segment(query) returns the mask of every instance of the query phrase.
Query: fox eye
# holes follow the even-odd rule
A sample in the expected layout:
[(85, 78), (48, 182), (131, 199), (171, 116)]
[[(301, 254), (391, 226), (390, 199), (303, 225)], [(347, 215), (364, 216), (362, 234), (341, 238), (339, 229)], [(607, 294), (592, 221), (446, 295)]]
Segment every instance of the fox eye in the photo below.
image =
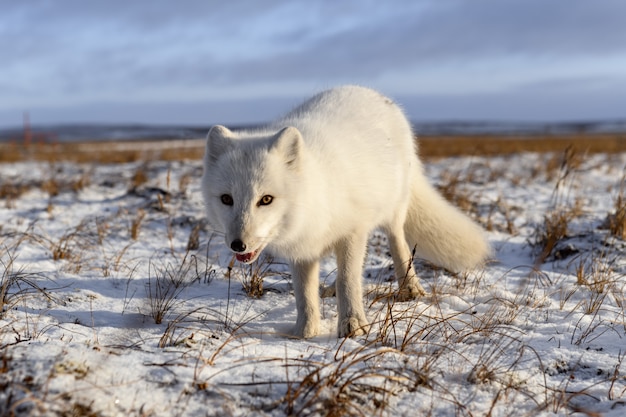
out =
[(263, 206), (271, 204), (273, 200), (273, 196), (269, 195), (265, 195), (259, 200), (258, 204), (259, 206)]
[(224, 194), (220, 196), (221, 201), (224, 205), (231, 206), (232, 206), (234, 202), (232, 196), (228, 194)]

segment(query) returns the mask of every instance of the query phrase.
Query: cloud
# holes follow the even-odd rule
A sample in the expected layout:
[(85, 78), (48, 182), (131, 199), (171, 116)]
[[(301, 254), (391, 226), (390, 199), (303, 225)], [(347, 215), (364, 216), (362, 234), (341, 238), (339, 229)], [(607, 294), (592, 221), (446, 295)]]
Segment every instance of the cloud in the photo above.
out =
[(626, 3), (618, 1), (589, 2), (582, 0), (565, 1), (547, 0), (528, 0), (522, 1), (501, 0), (479, 1), (474, 2), (456, 1), (439, 3), (439, 7), (430, 9), (432, 13), (424, 15), (419, 35), (435, 37), (447, 55), (471, 56), (477, 54), (523, 54), (531, 56), (545, 54), (557, 56), (576, 54), (591, 56), (608, 53), (623, 53), (623, 46), (626, 41), (626, 29), (621, 18), (626, 12)]
[(0, 90), (0, 109), (70, 106), (102, 102), (149, 103), (300, 96), (319, 88), (346, 82), (368, 84), (392, 93), (450, 94), (454, 90), (469, 94), (513, 93), (523, 86), (547, 84), (564, 79), (603, 78), (623, 92), (626, 75), (626, 28), (621, 17), (626, 15), (626, 2), (615, 0), (592, 2), (585, 0), (500, 0), (346, 1), (295, 2), (275, 0), (226, 2), (194, 0), (176, 3), (163, 0), (149, 2), (60, 0), (56, 1), (34, 0), (27, 2), (7, 2), (0, 17)]
[(527, 0), (523, 2), (498, 0), (469, 2), (465, 1), (428, 2), (425, 7), (408, 12), (399, 8), (382, 20), (377, 20), (318, 38), (299, 50), (278, 53), (268, 57), (243, 58), (228, 70), (231, 80), (299, 79), (345, 77), (361, 78), (376, 76), (403, 68), (418, 71), (422, 68), (455, 65), (461, 67), (470, 63), (507, 59), (522, 61), (532, 67), (534, 59), (555, 64), (566, 59), (599, 59), (606, 55), (624, 55), (626, 31), (622, 16), (626, 16), (626, 2), (597, 2), (575, 1), (567, 2)]

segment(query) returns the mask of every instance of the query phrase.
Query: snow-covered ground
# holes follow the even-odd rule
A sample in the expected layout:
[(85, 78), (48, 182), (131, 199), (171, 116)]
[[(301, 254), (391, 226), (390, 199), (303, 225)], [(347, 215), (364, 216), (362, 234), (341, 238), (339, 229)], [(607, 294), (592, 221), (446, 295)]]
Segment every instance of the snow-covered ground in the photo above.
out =
[[(322, 298), (323, 335), (310, 340), (294, 340), (287, 335), (295, 320), (295, 304), (288, 268), (280, 259), (263, 259), (249, 268), (234, 263), (220, 236), (206, 229), (199, 189), (201, 166), (199, 161), (138, 163), (100, 166), (28, 162), (0, 165), (0, 303), (0, 415), (171, 416), (327, 415), (482, 416), (626, 415), (626, 365), (621, 364), (626, 350), (626, 244), (605, 228), (624, 186), (626, 154), (581, 156), (525, 154), (506, 157), (441, 159), (427, 162), (427, 173), (444, 193), (488, 228), (495, 258), (485, 268), (458, 276), (416, 262), (429, 296), (414, 302), (394, 302), (391, 262), (384, 234), (372, 234), (364, 274), (366, 311), (373, 325), (369, 335), (345, 340), (336, 338), (336, 299)], [(321, 282), (333, 282), (336, 265), (332, 256), (322, 265)], [(560, 235), (552, 225), (568, 225)]]

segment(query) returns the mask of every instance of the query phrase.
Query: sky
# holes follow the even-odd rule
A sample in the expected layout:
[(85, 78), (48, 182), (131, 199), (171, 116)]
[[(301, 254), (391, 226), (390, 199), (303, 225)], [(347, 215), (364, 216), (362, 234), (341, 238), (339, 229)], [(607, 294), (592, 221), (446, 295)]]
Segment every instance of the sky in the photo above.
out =
[(277, 0), (187, 1), (69, 0), (0, 1), (0, 127), (20, 126), (27, 111), (32, 124), (99, 123), (134, 123), (178, 125), (243, 124), (270, 121), (315, 92), (341, 84), (358, 84), (375, 88), (399, 102), (413, 121), (581, 121), (626, 119), (626, 0), (411, 0), (401, 1), (355, 0), (283, 1)]

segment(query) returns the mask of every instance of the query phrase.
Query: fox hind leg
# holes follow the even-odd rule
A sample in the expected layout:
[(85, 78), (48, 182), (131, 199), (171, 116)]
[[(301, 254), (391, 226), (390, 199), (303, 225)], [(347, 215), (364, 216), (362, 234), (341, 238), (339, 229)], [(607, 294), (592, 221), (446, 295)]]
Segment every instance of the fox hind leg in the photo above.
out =
[(386, 229), (389, 241), (390, 251), (392, 256), (396, 278), (399, 289), (397, 296), (398, 301), (406, 301), (415, 299), (426, 294), (426, 292), (421, 285), (413, 267), (413, 256), (405, 237), (404, 228), (402, 223), (397, 221)]

